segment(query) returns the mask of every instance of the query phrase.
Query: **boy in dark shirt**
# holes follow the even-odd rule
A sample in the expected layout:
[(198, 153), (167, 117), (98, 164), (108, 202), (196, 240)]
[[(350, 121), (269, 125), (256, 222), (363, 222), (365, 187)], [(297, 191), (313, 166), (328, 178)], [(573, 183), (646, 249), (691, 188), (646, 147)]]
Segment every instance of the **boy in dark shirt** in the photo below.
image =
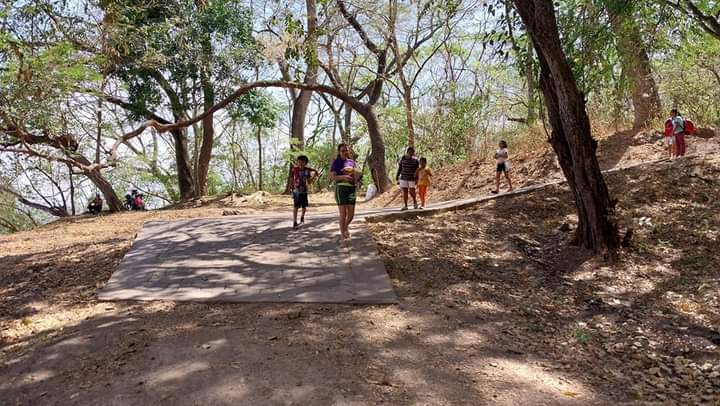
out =
[(297, 159), (292, 171), (293, 183), (293, 200), (294, 206), (293, 219), (293, 228), (297, 229), (299, 225), (297, 219), (298, 209), (302, 209), (300, 221), (300, 224), (304, 223), (304, 217), (306, 213), (306, 209), (309, 205), (308, 196), (308, 186), (315, 178), (319, 174), (316, 170), (307, 166), (309, 160), (307, 156), (299, 155)]

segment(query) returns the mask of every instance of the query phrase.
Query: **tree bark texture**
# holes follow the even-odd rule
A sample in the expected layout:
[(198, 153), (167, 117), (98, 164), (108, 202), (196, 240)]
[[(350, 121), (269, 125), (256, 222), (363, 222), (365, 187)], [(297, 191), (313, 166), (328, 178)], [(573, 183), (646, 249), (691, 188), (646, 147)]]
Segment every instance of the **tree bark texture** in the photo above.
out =
[[(210, 114), (202, 120), (202, 140), (198, 157), (196, 169), (195, 184), (195, 190), (194, 197), (200, 197), (206, 195), (208, 191), (208, 176), (214, 141), (214, 115)], [(209, 110), (215, 103), (215, 99), (214, 90), (211, 84), (207, 80), (203, 85), (203, 103), (205, 111)]]
[(630, 81), (632, 101), (634, 109), (634, 128), (638, 129), (647, 127), (652, 124), (653, 120), (662, 116), (660, 99), (656, 83), (654, 79), (648, 54), (640, 32), (633, 19), (632, 6), (629, 0), (625, 0), (620, 3), (615, 3), (607, 8), (610, 19), (611, 26), (617, 40), (617, 47), (622, 59), (624, 70)]
[(387, 191), (392, 187), (392, 183), (387, 173), (387, 169), (385, 159), (385, 149), (384, 140), (380, 131), (380, 126), (373, 106), (369, 105), (359, 111), (366, 121), (368, 128), (369, 136), (371, 143), (371, 152), (368, 156), (367, 163), (370, 168), (373, 180), (380, 193)]
[(187, 138), (186, 133), (186, 129), (176, 129), (171, 131), (174, 142), (178, 185), (180, 193), (181, 200), (184, 200), (192, 198), (195, 190), (193, 173), (189, 155)]
[(534, 124), (538, 117), (537, 110), (535, 93), (537, 84), (536, 81), (536, 75), (535, 67), (532, 62), (533, 49), (532, 38), (528, 35), (527, 51), (528, 55), (528, 63), (526, 69), (527, 90), (528, 104), (527, 124), (530, 125)]
[(258, 146), (258, 190), (262, 191), (264, 186), (263, 183), (263, 166), (262, 161), (263, 163), (262, 142), (262, 129), (259, 125), (256, 130), (256, 135)]
[(578, 216), (578, 227), (576, 233), (576, 243), (585, 248), (598, 252), (612, 252), (620, 245), (617, 227), (612, 218), (613, 206), (595, 154), (597, 143), (591, 136), (590, 123), (585, 108), (584, 96), (579, 90), (561, 46), (555, 15), (554, 5), (551, 0), (513, 0), (527, 30), (534, 40), (533, 44), (539, 60), (541, 69), (540, 82), (552, 128), (550, 142), (557, 155), (561, 167), (573, 194)]
[[(305, 51), (305, 59), (307, 67), (304, 82), (310, 85), (315, 84), (317, 79), (318, 67), (319, 67), (317, 57), (318, 48), (317, 41), (317, 21), (316, 0), (306, 0), (307, 22), (307, 33), (304, 45)], [(301, 90), (294, 101), (291, 122), (291, 137), (295, 139), (292, 149), (303, 150), (305, 141), (304, 132), (306, 115), (311, 99), (313, 92), (312, 90)]]

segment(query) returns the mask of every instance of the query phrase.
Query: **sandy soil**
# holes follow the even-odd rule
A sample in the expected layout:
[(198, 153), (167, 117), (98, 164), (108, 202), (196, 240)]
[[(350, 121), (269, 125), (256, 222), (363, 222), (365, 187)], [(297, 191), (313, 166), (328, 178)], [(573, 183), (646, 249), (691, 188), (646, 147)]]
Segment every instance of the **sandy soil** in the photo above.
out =
[[(243, 213), (267, 213), (251, 205), (203, 202), (200, 207), (66, 220), (29, 232), (0, 237), (0, 402), (12, 404), (314, 404), (615, 404), (623, 402), (705, 404), (720, 404), (720, 252), (720, 157), (716, 153), (613, 174), (607, 182), (619, 201), (616, 215), (622, 231), (634, 228), (631, 244), (615, 262), (607, 262), (568, 245), (575, 222), (569, 191), (559, 186), (512, 198), (502, 198), (463, 211), (370, 225), (401, 302), (398, 306), (258, 305), (216, 305), (165, 302), (143, 303), (104, 303), (96, 301), (96, 288), (106, 282), (145, 220), (220, 216), (228, 207)], [(287, 206), (279, 200), (271, 212)]]

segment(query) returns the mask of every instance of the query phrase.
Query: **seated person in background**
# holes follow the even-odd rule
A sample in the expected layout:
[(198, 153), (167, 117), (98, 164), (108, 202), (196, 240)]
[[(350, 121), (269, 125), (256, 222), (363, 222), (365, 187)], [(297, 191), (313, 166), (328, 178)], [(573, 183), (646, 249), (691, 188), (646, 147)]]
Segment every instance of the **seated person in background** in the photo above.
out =
[(102, 211), (103, 201), (100, 195), (101, 194), (96, 194), (96, 195), (90, 202), (88, 206), (88, 212), (91, 214), (98, 214)]
[(143, 195), (141, 194), (136, 194), (134, 198), (133, 205), (133, 209), (136, 210), (144, 210), (145, 208), (144, 204)]

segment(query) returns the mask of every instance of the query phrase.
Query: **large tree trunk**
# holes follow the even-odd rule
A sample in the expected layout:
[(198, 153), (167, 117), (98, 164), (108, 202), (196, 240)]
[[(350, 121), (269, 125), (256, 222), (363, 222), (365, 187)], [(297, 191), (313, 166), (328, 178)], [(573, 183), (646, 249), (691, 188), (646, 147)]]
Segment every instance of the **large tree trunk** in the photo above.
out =
[(552, 127), (551, 142), (575, 199), (579, 223), (576, 235), (577, 245), (599, 252), (612, 252), (619, 246), (618, 229), (611, 217), (613, 206), (595, 154), (597, 143), (592, 139), (589, 120), (585, 108), (584, 96), (578, 89), (571, 70), (561, 46), (552, 0), (514, 0), (515, 5), (528, 31), (534, 39), (534, 45), (541, 67), (541, 85)]
[(186, 133), (186, 129), (177, 129), (171, 131), (175, 146), (176, 164), (179, 192), (181, 199), (184, 200), (192, 198), (194, 194), (194, 177), (192, 171), (192, 166), (190, 162)]
[(631, 82), (631, 91), (634, 110), (634, 129), (644, 128), (650, 125), (654, 119), (660, 118), (662, 114), (660, 100), (657, 87), (653, 76), (649, 57), (640, 32), (634, 21), (632, 8), (632, 4), (627, 0), (608, 2), (607, 7), (612, 29), (617, 39), (618, 49), (621, 55), (624, 70)]
[(123, 210), (123, 203), (120, 199), (110, 183), (106, 180), (99, 170), (94, 170), (92, 171), (85, 171), (84, 173), (101, 192), (109, 208), (110, 212), (118, 212)]
[[(195, 185), (195, 197), (200, 197), (208, 194), (208, 176), (210, 163), (212, 156), (212, 152), (214, 144), (214, 115), (210, 114), (202, 120), (202, 141), (199, 152), (196, 170)], [(206, 78), (203, 82), (203, 101), (205, 112), (214, 106), (215, 100), (214, 89)]]
[[(316, 0), (306, 0), (307, 24), (307, 36), (304, 44), (307, 69), (304, 82), (311, 85), (316, 83), (319, 64), (317, 58), (318, 58), (317, 43), (317, 21)], [(293, 149), (303, 150), (305, 141), (304, 132), (306, 114), (312, 97), (313, 91), (309, 90), (301, 90), (298, 96), (294, 101), (291, 124), (291, 136), (295, 139)]]
[(371, 152), (368, 157), (367, 163), (370, 168), (373, 180), (378, 189), (378, 193), (382, 193), (387, 191), (392, 187), (392, 183), (388, 175), (385, 160), (385, 149), (384, 140), (380, 131), (380, 127), (373, 105), (368, 105), (360, 111), (367, 123), (368, 131), (371, 144)]
[[(316, 0), (306, 0), (307, 16), (307, 34), (304, 46), (305, 48), (305, 58), (307, 69), (304, 81), (307, 84), (311, 85), (316, 83), (319, 65), (318, 61), (317, 30), (317, 21)], [(291, 121), (291, 151), (304, 151), (305, 141), (304, 133), (306, 115), (313, 94), (313, 90), (301, 90), (298, 95), (294, 100)], [(291, 165), (286, 184), (286, 195), (292, 191), (292, 167)]]
[(532, 38), (528, 35), (527, 43), (528, 63), (526, 69), (527, 91), (528, 103), (527, 124), (530, 125), (534, 124), (538, 117), (535, 92), (536, 92), (536, 74), (535, 67), (532, 62), (533, 58), (533, 49)]

